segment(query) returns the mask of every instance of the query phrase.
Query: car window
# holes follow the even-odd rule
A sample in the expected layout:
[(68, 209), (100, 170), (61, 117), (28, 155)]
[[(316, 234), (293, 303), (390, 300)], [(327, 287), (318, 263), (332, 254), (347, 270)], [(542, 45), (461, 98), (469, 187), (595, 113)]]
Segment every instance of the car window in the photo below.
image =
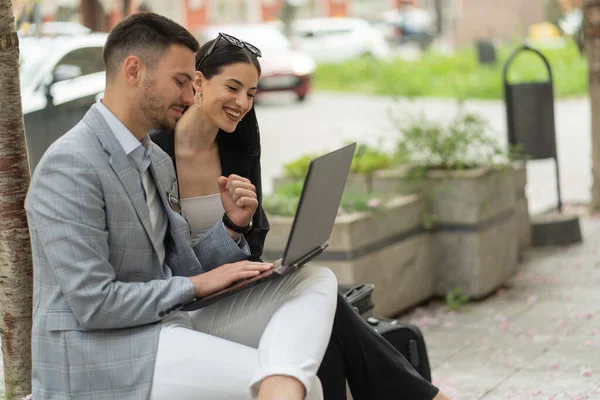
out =
[(84, 48), (76, 49), (67, 54), (58, 62), (56, 66), (63, 65), (74, 65), (80, 67), (83, 76), (104, 71), (105, 67), (103, 60), (103, 47), (86, 47)]

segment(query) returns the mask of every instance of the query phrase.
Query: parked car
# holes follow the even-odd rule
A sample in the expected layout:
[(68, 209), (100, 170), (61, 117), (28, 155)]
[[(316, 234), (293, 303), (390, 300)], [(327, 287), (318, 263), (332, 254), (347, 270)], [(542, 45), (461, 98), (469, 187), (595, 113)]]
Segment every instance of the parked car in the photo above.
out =
[(30, 167), (32, 172), (49, 145), (75, 125), (84, 115), (95, 101), (103, 95), (105, 83), (105, 68), (102, 55), (107, 34), (99, 33), (90, 33), (82, 35), (46, 36), (21, 36), (20, 41), (20, 76), (22, 104)]
[(249, 24), (247, 25), (231, 25), (209, 26), (198, 33), (199, 41), (203, 43), (217, 37), (219, 32), (227, 33), (256, 46), (261, 50), (262, 56), (259, 60), (262, 72), (258, 87), (257, 97), (266, 92), (293, 91), (300, 101), (304, 100), (310, 91), (312, 76), (316, 68), (314, 60), (306, 53), (293, 47), (288, 39), (275, 26), (267, 24)]
[(302, 19), (294, 21), (292, 25), (292, 34), (294, 43), (301, 49), (312, 55), (318, 63), (324, 63), (339, 62), (363, 56), (370, 56), (380, 59), (389, 58), (391, 50), (382, 32), (365, 20), (354, 18), (316, 18), (314, 19)]
[(31, 24), (23, 24), (20, 28), (18, 32), (21, 35), (30, 35), (37, 34), (46, 36), (57, 35), (80, 35), (92, 33), (92, 30), (80, 24), (74, 22), (58, 21), (49, 21), (41, 24), (40, 32), (36, 32), (37, 26), (35, 23)]

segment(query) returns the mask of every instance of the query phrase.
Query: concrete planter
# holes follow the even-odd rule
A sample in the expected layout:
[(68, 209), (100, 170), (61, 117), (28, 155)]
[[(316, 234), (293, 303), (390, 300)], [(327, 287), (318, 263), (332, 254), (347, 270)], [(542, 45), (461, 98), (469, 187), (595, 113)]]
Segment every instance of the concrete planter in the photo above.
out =
[[(527, 181), (526, 164), (523, 162), (515, 162), (512, 166), (514, 177), (515, 213), (517, 228), (517, 247), (519, 256), (531, 246), (532, 238), (531, 222), (528, 210), (528, 201), (526, 195), (525, 188)], [(421, 189), (417, 183), (412, 183), (408, 182), (405, 176), (406, 168), (393, 169), (378, 171), (374, 176), (373, 183), (373, 187), (376, 193), (382, 193), (387, 194), (391, 193), (404, 194), (421, 192)], [(443, 193), (444, 187), (437, 189)]]
[(486, 169), (475, 169), (460, 171), (430, 171), (423, 185), (429, 205), (429, 210), (435, 222), (432, 232), (432, 247), (436, 280), (436, 294), (443, 295), (457, 288), (473, 298), (480, 298), (492, 292), (517, 272), (517, 215), (515, 207), (515, 174), (512, 169), (493, 171)]
[(381, 170), (376, 172), (373, 177), (373, 189), (375, 193), (388, 194), (394, 194), (405, 195), (419, 192), (420, 190), (418, 183), (407, 180), (406, 175), (408, 168), (404, 166), (400, 166), (392, 169)]
[[(341, 283), (375, 283), (374, 301), (376, 315), (392, 316), (435, 294), (443, 296), (457, 288), (474, 299), (488, 295), (512, 277), (517, 271), (518, 254), (531, 245), (531, 228), (525, 195), (526, 173), (524, 164), (515, 164), (512, 169), (493, 171), (484, 168), (458, 171), (431, 171), (417, 185), (406, 180), (404, 171), (400, 169), (376, 172), (368, 185), (378, 193), (412, 192), (413, 194), (396, 197), (391, 206), (374, 214), (360, 213), (337, 217), (329, 248), (315, 263), (328, 266), (333, 270)], [(270, 216), (271, 228), (265, 244), (265, 259), (275, 259), (281, 256), (292, 224), (292, 218)], [(365, 182), (364, 176), (356, 175), (349, 179), (347, 187), (356, 190)], [(423, 226), (426, 221), (432, 222), (427, 231)]]
[[(329, 248), (312, 263), (331, 268), (340, 283), (371, 283), (375, 285), (373, 297), (375, 305), (374, 314), (382, 316), (393, 316), (433, 295), (434, 291), (434, 279), (430, 243), (432, 237), (422, 228), (425, 205), (423, 198), (417, 195), (395, 197), (386, 207), (374, 213), (360, 213), (338, 216), (329, 243)], [(269, 216), (271, 230), (266, 239), (264, 259), (273, 260), (282, 255), (292, 223), (292, 217)]]

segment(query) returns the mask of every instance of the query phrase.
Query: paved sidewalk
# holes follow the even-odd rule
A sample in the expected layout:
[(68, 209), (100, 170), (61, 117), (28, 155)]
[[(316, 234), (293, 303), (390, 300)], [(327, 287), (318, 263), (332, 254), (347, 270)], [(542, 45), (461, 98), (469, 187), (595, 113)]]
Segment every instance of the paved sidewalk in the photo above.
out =
[(462, 306), (459, 312), (448, 312), (442, 302), (435, 302), (415, 310), (399, 319), (409, 320), (423, 329), (430, 357), (434, 382), (455, 400), (544, 399), (600, 399), (600, 215), (585, 215), (580, 218), (584, 244), (561, 248), (535, 249), (528, 251), (520, 265), (520, 272), (509, 284), (487, 299)]

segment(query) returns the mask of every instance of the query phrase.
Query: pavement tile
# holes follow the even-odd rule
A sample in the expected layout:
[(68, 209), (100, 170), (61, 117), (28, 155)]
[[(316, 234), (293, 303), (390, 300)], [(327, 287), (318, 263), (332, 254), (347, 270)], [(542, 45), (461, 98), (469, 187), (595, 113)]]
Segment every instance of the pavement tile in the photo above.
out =
[(440, 366), (432, 373), (433, 383), (437, 385), (440, 389), (454, 400), (472, 400), (481, 398), (485, 395), (493, 388), (499, 385), (515, 373), (516, 369), (508, 367), (500, 367), (483, 364), (475, 366), (468, 363), (461, 364), (447, 363)]
[(580, 220), (584, 240), (582, 244), (558, 248), (532, 249), (526, 253), (517, 275), (488, 298), (463, 305), (458, 312), (448, 312), (443, 301), (436, 301), (407, 313), (401, 319), (415, 323), (423, 330), (430, 355), (434, 382), (454, 400), (534, 399), (569, 400), (600, 399), (600, 218), (584, 216)]
[(523, 370), (535, 370), (556, 373), (582, 373), (589, 369), (589, 375), (595, 375), (600, 377), (600, 338), (592, 339), (586, 336), (567, 336), (558, 338), (556, 342), (546, 351), (530, 363), (524, 366)]
[(591, 378), (578, 373), (564, 372), (538, 371), (523, 371), (521, 370), (510, 377), (499, 385), (494, 388), (487, 394), (479, 399), (486, 400), (506, 399), (519, 400), (539, 399), (541, 400), (576, 399), (580, 400), (600, 398), (596, 382)]

